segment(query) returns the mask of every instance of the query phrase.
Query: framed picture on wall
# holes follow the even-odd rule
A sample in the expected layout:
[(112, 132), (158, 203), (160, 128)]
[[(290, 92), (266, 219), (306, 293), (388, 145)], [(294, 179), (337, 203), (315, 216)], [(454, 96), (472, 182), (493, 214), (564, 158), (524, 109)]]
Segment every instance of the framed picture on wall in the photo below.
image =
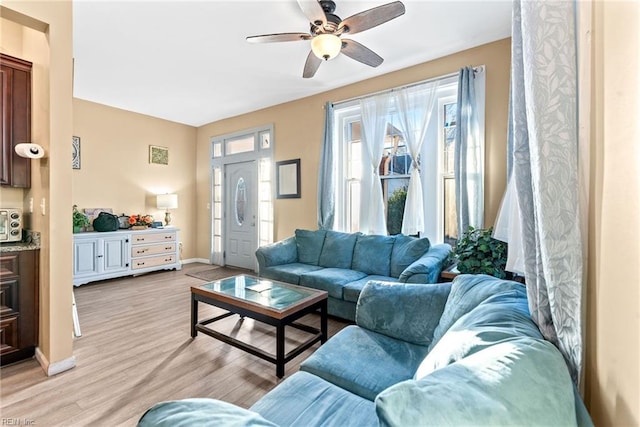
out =
[(153, 164), (168, 165), (168, 156), (169, 152), (167, 147), (163, 147), (151, 145), (149, 147), (149, 163)]
[(72, 168), (75, 169), (80, 169), (80, 153), (81, 155), (80, 148), (80, 137), (74, 136), (73, 135), (72, 144)]
[(301, 198), (301, 182), (300, 159), (291, 160), (276, 162), (276, 196), (278, 199), (289, 198)]

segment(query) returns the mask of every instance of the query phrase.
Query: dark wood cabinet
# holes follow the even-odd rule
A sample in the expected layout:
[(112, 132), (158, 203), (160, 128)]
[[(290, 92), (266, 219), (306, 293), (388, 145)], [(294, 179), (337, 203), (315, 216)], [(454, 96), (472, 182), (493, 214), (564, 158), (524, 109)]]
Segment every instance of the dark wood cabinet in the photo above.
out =
[(0, 365), (2, 366), (32, 357), (34, 354), (38, 339), (39, 305), (39, 250), (28, 250), (24, 251), (0, 253)]
[(30, 188), (31, 172), (31, 159), (21, 157), (15, 154), (14, 148), (18, 143), (31, 142), (31, 75), (32, 63), (0, 53), (0, 110), (1, 115), (0, 128), (1, 141), (0, 162), (0, 185), (24, 188)]

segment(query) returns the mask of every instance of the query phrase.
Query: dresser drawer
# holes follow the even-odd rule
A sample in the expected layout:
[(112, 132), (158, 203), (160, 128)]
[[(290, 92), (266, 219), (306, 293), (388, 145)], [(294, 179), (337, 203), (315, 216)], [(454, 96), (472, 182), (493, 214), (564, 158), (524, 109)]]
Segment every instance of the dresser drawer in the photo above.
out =
[(167, 244), (162, 244), (140, 245), (132, 246), (131, 251), (131, 257), (134, 258), (145, 256), (160, 254), (169, 253), (175, 253), (176, 249), (176, 243), (165, 243)]
[(165, 254), (167, 255), (152, 256), (144, 258), (140, 258), (132, 259), (131, 266), (133, 270), (139, 269), (143, 269), (153, 267), (173, 264), (176, 262), (176, 258), (175, 254)]
[(17, 314), (19, 311), (19, 283), (17, 278), (13, 279), (3, 280), (0, 284), (0, 316), (4, 317), (11, 314)]
[(19, 256), (17, 252), (12, 254), (7, 254), (0, 256), (0, 277), (11, 276), (19, 276), (19, 263), (18, 258)]
[(2, 354), (15, 350), (19, 348), (18, 343), (18, 317), (13, 317), (7, 318), (0, 320), (0, 354)]
[(167, 233), (155, 233), (133, 234), (132, 237), (132, 243), (135, 244), (153, 243), (175, 241), (176, 239), (176, 232), (169, 232)]

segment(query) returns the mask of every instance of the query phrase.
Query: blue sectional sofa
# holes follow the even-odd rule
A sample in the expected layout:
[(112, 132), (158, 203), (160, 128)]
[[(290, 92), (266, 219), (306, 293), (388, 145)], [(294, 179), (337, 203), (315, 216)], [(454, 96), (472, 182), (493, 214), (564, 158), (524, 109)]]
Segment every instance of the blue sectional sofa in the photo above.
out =
[(328, 313), (351, 321), (355, 320), (356, 303), (362, 289), (368, 281), (373, 280), (408, 283), (436, 283), (451, 249), (449, 244), (430, 245), (429, 239), (401, 235), (387, 236), (319, 230), (314, 231), (297, 229), (294, 236), (273, 244), (261, 247), (256, 252), (260, 277), (323, 290), (328, 292)]
[(573, 384), (563, 357), (554, 345), (544, 340), (529, 314), (525, 288), (522, 284), (481, 275), (460, 275), (452, 283), (434, 284), (406, 284), (371, 281), (362, 290), (357, 306), (356, 323), (339, 332), (301, 364), (300, 371), (288, 377), (247, 410), (218, 400), (203, 398), (164, 402), (154, 405), (140, 420), (140, 427), (153, 426), (228, 425), (241, 426), (430, 426), (493, 425), (592, 426), (592, 422)]

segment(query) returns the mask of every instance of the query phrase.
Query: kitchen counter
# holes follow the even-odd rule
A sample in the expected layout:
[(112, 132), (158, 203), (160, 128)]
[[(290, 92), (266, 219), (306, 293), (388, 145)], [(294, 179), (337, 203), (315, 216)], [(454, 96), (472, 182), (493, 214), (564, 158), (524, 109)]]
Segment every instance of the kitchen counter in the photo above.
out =
[(0, 244), (0, 253), (15, 252), (21, 251), (36, 250), (40, 250), (40, 233), (35, 231), (25, 230), (25, 236), (22, 242), (14, 242), (4, 243)]

